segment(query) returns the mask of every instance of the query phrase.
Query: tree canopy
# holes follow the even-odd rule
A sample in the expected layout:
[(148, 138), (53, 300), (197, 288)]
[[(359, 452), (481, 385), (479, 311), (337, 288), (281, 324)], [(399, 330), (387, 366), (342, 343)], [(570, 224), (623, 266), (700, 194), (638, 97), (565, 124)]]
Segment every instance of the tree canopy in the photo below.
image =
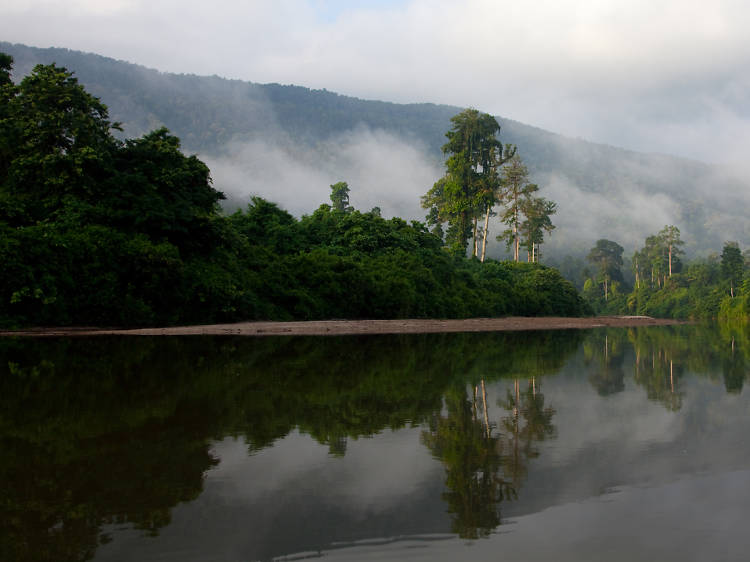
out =
[[(143, 325), (259, 319), (453, 317), (531, 314), (577, 315), (586, 311), (574, 288), (555, 271), (541, 267), (510, 267), (497, 263), (475, 264), (442, 251), (442, 242), (421, 223), (381, 217), (377, 209), (362, 214), (349, 205), (349, 186), (345, 181), (331, 185), (331, 203), (298, 220), (266, 199), (253, 198), (247, 208), (225, 217), (218, 205), (224, 195), (213, 187), (208, 167), (199, 158), (182, 153), (180, 140), (163, 127), (136, 139), (116, 140), (106, 106), (85, 91), (70, 72), (55, 65), (39, 66), (17, 86), (0, 77), (4, 100), (0, 124), (0, 261), (0, 326), (55, 324)], [(464, 156), (472, 158), (472, 182), (481, 176), (497, 145), (477, 149), (469, 138)], [(492, 120), (480, 118), (483, 134), (495, 130)], [(7, 73), (12, 61), (1, 57), (0, 66)]]

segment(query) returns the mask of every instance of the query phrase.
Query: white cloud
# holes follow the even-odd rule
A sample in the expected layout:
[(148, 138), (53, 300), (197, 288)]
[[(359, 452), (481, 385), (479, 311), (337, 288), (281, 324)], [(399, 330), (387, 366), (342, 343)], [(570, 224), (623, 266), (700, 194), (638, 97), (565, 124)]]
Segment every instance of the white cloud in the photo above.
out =
[(41, 46), (59, 46), (96, 52), (169, 71), (219, 75), (261, 82), (294, 83), (364, 97), (403, 102), (428, 101), (475, 107), (572, 136), (640, 149), (722, 160), (740, 131), (744, 147), (748, 122), (744, 102), (750, 89), (746, 78), (750, 64), (750, 5), (736, 0), (719, 0), (708, 3), (695, 0), (633, 1), (539, 0), (527, 4), (505, 0), (470, 0), (460, 3), (430, 0), (343, 3), (319, 0), (270, 2), (225, 0), (210, 3), (169, 0), (148, 3), (138, 0), (52, 2), (48, 0), (9, 0), (0, 5), (0, 33), (6, 40)]
[(311, 213), (321, 204), (329, 203), (330, 185), (339, 181), (346, 181), (350, 189), (350, 202), (356, 208), (365, 212), (378, 205), (385, 217), (398, 216), (409, 219), (423, 219), (425, 212), (419, 207), (419, 197), (430, 188), (442, 173), (439, 164), (429, 159), (424, 150), (410, 142), (380, 130), (372, 131), (364, 127), (344, 133), (320, 144), (314, 151), (286, 141), (282, 138), (271, 139), (267, 136), (261, 139), (233, 143), (219, 156), (201, 156), (211, 169), (215, 188), (225, 192), (229, 199), (244, 206), (251, 196), (256, 195), (277, 203), (283, 208), (298, 216)]

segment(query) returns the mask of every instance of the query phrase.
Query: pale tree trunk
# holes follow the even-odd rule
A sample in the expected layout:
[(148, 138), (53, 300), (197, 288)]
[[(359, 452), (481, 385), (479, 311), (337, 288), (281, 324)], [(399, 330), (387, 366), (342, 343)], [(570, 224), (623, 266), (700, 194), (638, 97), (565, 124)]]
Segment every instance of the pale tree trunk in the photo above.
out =
[(514, 261), (518, 263), (519, 259), (520, 239), (518, 229), (518, 221), (519, 217), (518, 206), (518, 200), (517, 196), (514, 200), (514, 221), (513, 225), (514, 247)]
[(489, 438), (491, 434), (490, 427), (488, 412), (487, 403), (487, 396), (485, 384), (484, 379), (481, 379), (481, 383), (483, 404), (483, 411), (487, 437)]
[(669, 245), (668, 250), (669, 270), (669, 276), (671, 279), (672, 273), (672, 245)]
[(640, 289), (639, 276), (639, 271), (638, 262), (636, 258), (635, 263), (635, 275), (636, 289)]
[(487, 208), (484, 225), (483, 233), (481, 258), (480, 262), (484, 262), (485, 258), (486, 250), (486, 246), (488, 231), (488, 227), (490, 215), (491, 208), (488, 204)]
[(473, 250), (472, 257), (476, 257), (478, 254), (478, 223), (476, 215), (473, 219)]

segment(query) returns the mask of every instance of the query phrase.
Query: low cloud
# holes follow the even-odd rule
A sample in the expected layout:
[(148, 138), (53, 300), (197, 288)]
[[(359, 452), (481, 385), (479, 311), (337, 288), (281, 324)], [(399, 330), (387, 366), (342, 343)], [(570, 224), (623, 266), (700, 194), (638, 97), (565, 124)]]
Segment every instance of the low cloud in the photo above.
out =
[(390, 133), (363, 127), (338, 135), (311, 148), (290, 142), (288, 138), (281, 135), (270, 141), (266, 138), (230, 143), (220, 155), (202, 157), (211, 169), (215, 187), (227, 195), (230, 205), (244, 206), (252, 196), (256, 195), (277, 203), (295, 215), (309, 214), (321, 204), (329, 203), (330, 185), (345, 180), (350, 187), (350, 202), (357, 210), (368, 211), (377, 206), (386, 217), (399, 216), (409, 219), (423, 219), (425, 213), (420, 206), (420, 196), (428, 190), (442, 173), (440, 164), (427, 156), (421, 148)]

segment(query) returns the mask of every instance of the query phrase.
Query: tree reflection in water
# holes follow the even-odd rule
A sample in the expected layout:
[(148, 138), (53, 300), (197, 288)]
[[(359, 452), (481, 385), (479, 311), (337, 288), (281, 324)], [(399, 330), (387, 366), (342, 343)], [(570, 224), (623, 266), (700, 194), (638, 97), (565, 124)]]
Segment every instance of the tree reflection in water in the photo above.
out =
[(546, 406), (536, 376), (527, 380), (527, 388), (521, 392), (521, 381), (515, 378), (512, 391), (508, 390), (506, 401), (497, 401), (509, 414), (501, 419), (502, 432), (489, 419), (485, 379), (473, 388), (473, 400), (470, 400), (465, 386), (454, 385), (445, 395), (445, 414), (434, 414), (429, 430), (422, 433), (422, 441), (445, 466), (446, 475), (444, 499), (452, 516), (452, 530), (461, 537), (471, 539), (488, 536), (501, 522), (500, 503), (517, 499), (519, 490), (526, 476), (529, 460), (538, 456), (539, 452), (534, 444), (556, 434), (552, 420), (555, 410)]
[(671, 328), (566, 332), (331, 338), (272, 338), (260, 340), (225, 338), (66, 339), (38, 341), (0, 340), (0, 477), (6, 485), (0, 488), (0, 560), (86, 560), (92, 558), (114, 525), (155, 535), (170, 522), (173, 507), (201, 495), (206, 472), (218, 463), (210, 451), (215, 438), (241, 437), (252, 455), (297, 430), (328, 449), (332, 457), (348, 457), (347, 440), (376, 434), (386, 428), (425, 427), (420, 439), (445, 468), (444, 495), (454, 531), (464, 538), (486, 537), (501, 523), (501, 503), (519, 499), (533, 460), (541, 456), (540, 442), (555, 436), (554, 409), (546, 403), (540, 387), (579, 350), (585, 374), (599, 396), (617, 394), (629, 383), (645, 389), (645, 395), (675, 412), (690, 389), (687, 375), (707, 377), (733, 395), (742, 392), (750, 358), (750, 331), (742, 325), (682, 326)]

